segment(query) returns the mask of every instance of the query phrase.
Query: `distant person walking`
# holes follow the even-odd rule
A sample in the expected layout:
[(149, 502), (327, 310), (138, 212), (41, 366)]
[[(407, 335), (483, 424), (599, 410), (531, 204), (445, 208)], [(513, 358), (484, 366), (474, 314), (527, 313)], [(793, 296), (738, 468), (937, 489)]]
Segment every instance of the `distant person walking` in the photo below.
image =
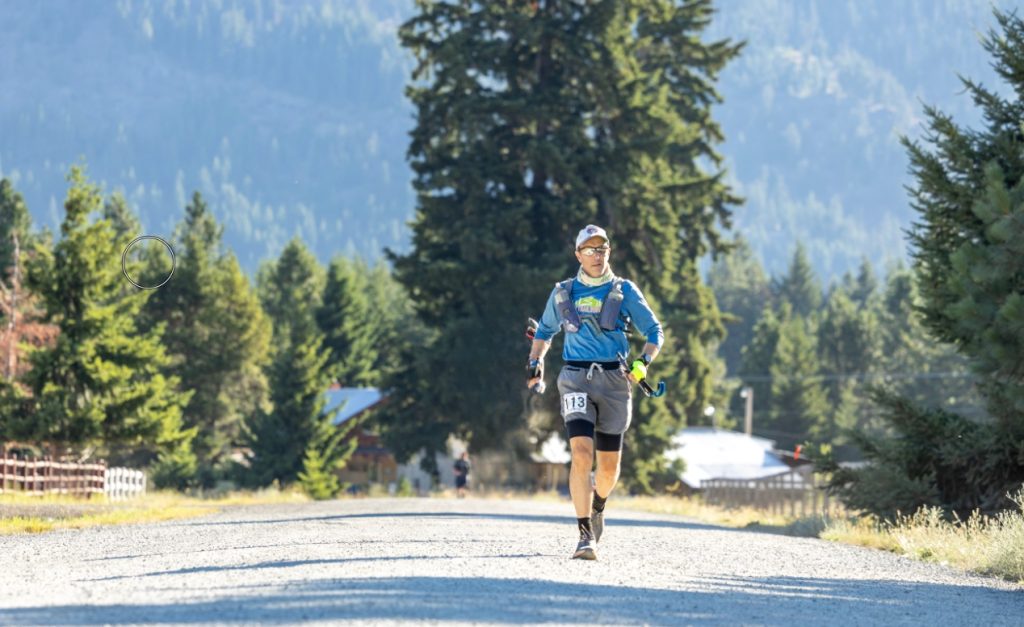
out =
[(458, 498), (464, 498), (467, 488), (468, 477), (470, 472), (471, 465), (468, 457), (468, 453), (464, 451), (454, 463), (455, 481), (455, 486)]
[[(543, 362), (553, 336), (562, 328), (566, 331), (563, 353), (564, 364), (557, 381), (563, 416), (572, 453), (570, 477), (570, 490), (577, 517), (580, 538), (572, 558), (596, 560), (596, 546), (603, 534), (605, 505), (618, 479), (624, 435), (631, 421), (632, 385), (646, 377), (646, 368), (657, 355), (664, 338), (661, 324), (634, 283), (615, 276), (610, 267), (610, 242), (605, 229), (589, 224), (578, 233), (575, 243), (575, 255), (581, 266), (576, 276), (557, 284), (551, 293), (535, 334), (529, 357), (527, 386), (531, 388), (543, 380)], [(620, 355), (628, 357), (629, 347), (626, 332), (631, 323), (647, 338), (642, 354), (631, 364), (628, 374), (621, 364)], [(592, 490), (590, 477), (596, 448), (597, 462), (595, 482), (596, 490)]]

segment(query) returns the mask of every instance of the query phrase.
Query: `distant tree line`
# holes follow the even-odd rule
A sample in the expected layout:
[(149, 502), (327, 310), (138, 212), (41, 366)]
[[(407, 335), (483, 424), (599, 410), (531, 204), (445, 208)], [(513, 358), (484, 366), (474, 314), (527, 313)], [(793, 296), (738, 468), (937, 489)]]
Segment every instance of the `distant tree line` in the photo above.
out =
[(324, 390), (335, 381), (347, 386), (376, 385), (395, 365), (388, 351), (407, 307), (387, 268), (337, 256), (325, 270), (299, 239), (291, 240), (276, 260), (263, 263), (254, 287), (222, 240), (222, 230), (198, 192), (192, 198), (171, 240), (176, 262), (171, 279), (158, 289), (146, 290), (131, 285), (122, 272), (122, 253), (127, 273), (140, 286), (158, 285), (171, 273), (170, 256), (162, 245), (127, 247), (141, 232), (136, 216), (120, 194), (105, 197), (78, 166), (71, 169), (60, 234), (32, 230), (27, 206), (8, 180), (0, 181), (0, 244), (5, 314), (4, 360), (24, 356), (22, 367), (6, 368), (0, 391), (0, 440), (36, 446), (40, 453), (73, 458), (104, 457), (112, 462), (148, 467), (158, 487), (214, 486), (221, 479), (252, 487), (299, 482), (317, 496), (331, 496), (340, 489), (333, 472), (352, 453), (351, 425), (335, 429), (332, 412), (324, 412)]
[(841, 461), (863, 459), (854, 434), (881, 429), (883, 421), (872, 390), (886, 389), (926, 406), (964, 412), (976, 418), (985, 413), (966, 359), (957, 353), (954, 346), (932, 338), (916, 310), (922, 303), (912, 270), (895, 263), (881, 280), (869, 260), (864, 260), (856, 276), (849, 273), (825, 288), (809, 263), (805, 250), (798, 242), (786, 273), (769, 278), (743, 238), (738, 239), (734, 250), (714, 261), (707, 279), (724, 313), (727, 337), (718, 349), (727, 376), (721, 383), (730, 400), (716, 415), (720, 426), (742, 425), (746, 401), (739, 392), (746, 387), (753, 393), (753, 432), (776, 441), (778, 448), (791, 451), (800, 444), (809, 456), (823, 447)]
[[(756, 393), (755, 429), (789, 447), (804, 442), (832, 476), (831, 485), (853, 508), (891, 518), (926, 505), (966, 518), (975, 509), (991, 512), (1013, 506), (1012, 496), (1024, 487), (1024, 125), (1024, 74), (1024, 22), (1017, 14), (994, 11), (998, 26), (982, 40), (998, 76), (1009, 85), (1005, 96), (965, 78), (964, 87), (982, 113), (982, 129), (965, 129), (936, 108), (925, 107), (927, 129), (922, 143), (904, 138), (914, 181), (909, 193), (918, 218), (908, 231), (913, 267), (892, 267), (881, 286), (866, 261), (856, 276), (847, 276), (823, 293), (799, 245), (785, 276), (768, 280), (742, 241), (732, 255), (716, 262), (708, 279), (725, 312), (730, 334), (721, 348), (730, 373)], [(859, 455), (869, 462), (861, 467), (841, 466), (840, 460)]]

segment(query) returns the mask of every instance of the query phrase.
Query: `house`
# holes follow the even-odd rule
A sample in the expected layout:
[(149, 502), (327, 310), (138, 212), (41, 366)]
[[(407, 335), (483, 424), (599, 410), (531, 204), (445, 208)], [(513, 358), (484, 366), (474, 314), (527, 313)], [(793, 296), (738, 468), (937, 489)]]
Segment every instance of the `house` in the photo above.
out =
[(774, 450), (774, 441), (737, 432), (709, 427), (690, 427), (684, 429), (672, 438), (672, 447), (664, 455), (671, 461), (679, 459), (685, 462), (685, 469), (680, 476), (682, 483), (691, 490), (700, 490), (702, 481), (710, 479), (757, 479), (789, 473), (793, 469)]
[[(564, 439), (557, 434), (552, 434), (528, 460), (519, 459), (513, 451), (494, 450), (471, 454), (471, 488), (512, 487), (539, 490), (565, 489), (568, 483), (568, 463), (571, 459)], [(354, 430), (358, 446), (344, 468), (338, 472), (339, 481), (362, 487), (377, 484), (392, 487), (405, 477), (416, 492), (422, 494), (435, 488), (434, 478), (420, 467), (424, 452), (416, 453), (405, 464), (399, 464), (390, 451), (382, 443), (379, 434), (361, 425)], [(387, 400), (377, 388), (349, 388), (335, 385), (326, 391), (325, 411), (338, 409), (334, 423), (339, 429)], [(454, 486), (454, 461), (467, 447), (466, 443), (454, 437), (450, 437), (445, 452), (435, 452), (435, 462), (438, 472), (438, 484), (443, 487)]]
[[(354, 431), (357, 439), (357, 447), (345, 466), (338, 474), (340, 481), (358, 486), (363, 486), (373, 483), (387, 484), (398, 482), (398, 465), (391, 452), (382, 445), (379, 435), (372, 431), (358, 426)], [(325, 392), (325, 411), (339, 409), (334, 419), (334, 425), (339, 428), (386, 401), (383, 395), (377, 388), (351, 388), (334, 385)]]
[[(392, 491), (402, 478), (406, 478), (417, 493), (425, 493), (434, 487), (432, 477), (421, 468), (422, 453), (415, 454), (406, 464), (399, 464), (391, 452), (384, 446), (378, 433), (360, 425), (354, 431), (358, 446), (344, 468), (338, 472), (339, 480), (357, 487), (366, 487), (373, 483), (388, 486)], [(378, 388), (353, 388), (334, 385), (325, 392), (326, 401), (325, 412), (338, 408), (334, 421), (336, 428), (344, 428), (347, 423), (386, 402), (386, 398)], [(457, 451), (450, 455), (437, 453), (435, 461), (439, 471), (439, 477), (441, 485), (454, 485), (454, 457), (465, 448), (465, 444), (449, 441), (449, 451)]]

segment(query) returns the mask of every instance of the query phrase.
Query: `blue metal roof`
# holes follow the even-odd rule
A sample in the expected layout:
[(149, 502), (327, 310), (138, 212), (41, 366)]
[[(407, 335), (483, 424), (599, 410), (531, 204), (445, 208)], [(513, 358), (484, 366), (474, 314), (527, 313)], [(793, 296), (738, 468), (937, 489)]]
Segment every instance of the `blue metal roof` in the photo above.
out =
[(325, 411), (329, 411), (337, 407), (341, 407), (333, 421), (335, 425), (339, 425), (381, 401), (384, 397), (378, 388), (335, 388), (325, 391), (326, 404)]

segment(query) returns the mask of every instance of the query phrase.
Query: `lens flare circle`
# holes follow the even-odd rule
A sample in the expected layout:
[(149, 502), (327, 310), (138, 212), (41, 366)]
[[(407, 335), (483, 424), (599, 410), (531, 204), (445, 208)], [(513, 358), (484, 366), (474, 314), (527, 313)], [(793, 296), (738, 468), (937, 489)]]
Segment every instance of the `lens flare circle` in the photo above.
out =
[[(129, 282), (138, 289), (147, 290), (157, 289), (167, 283), (173, 275), (176, 265), (176, 260), (174, 252), (169, 243), (160, 237), (151, 235), (143, 235), (136, 238), (129, 243), (124, 250), (121, 261), (122, 269), (124, 275)], [(137, 243), (146, 239), (158, 241), (166, 247), (171, 257), (172, 265), (170, 272), (166, 278), (159, 284), (155, 286), (144, 286), (137, 283), (129, 276), (126, 266), (126, 260), (129, 250)]]

